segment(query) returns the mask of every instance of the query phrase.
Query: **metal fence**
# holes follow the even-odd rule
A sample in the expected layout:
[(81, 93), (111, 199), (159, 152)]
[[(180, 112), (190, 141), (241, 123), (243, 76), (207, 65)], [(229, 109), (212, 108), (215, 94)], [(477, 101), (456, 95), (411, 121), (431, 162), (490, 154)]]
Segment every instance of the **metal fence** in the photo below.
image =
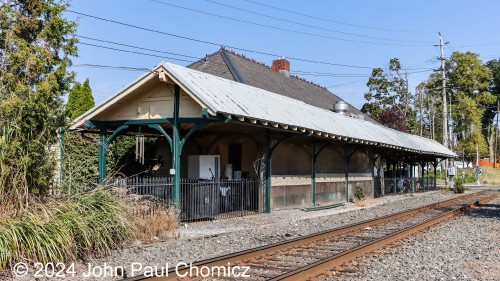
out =
[[(180, 220), (186, 222), (202, 220), (212, 220), (236, 217), (241, 217), (263, 212), (264, 210), (264, 190), (263, 183), (257, 179), (223, 180), (181, 179), (180, 188)], [(173, 182), (172, 177), (135, 177), (131, 178), (115, 179), (114, 185), (127, 189), (127, 193), (141, 195), (154, 201), (161, 200), (168, 207), (172, 207), (172, 195)]]
[[(435, 190), (434, 183), (434, 177), (424, 177), (423, 182), (421, 178), (414, 178), (412, 179), (408, 177), (400, 177), (396, 179), (396, 194), (410, 193), (417, 192), (423, 192), (431, 190)], [(385, 194), (394, 194), (394, 178), (385, 178), (384, 183), (384, 188)]]

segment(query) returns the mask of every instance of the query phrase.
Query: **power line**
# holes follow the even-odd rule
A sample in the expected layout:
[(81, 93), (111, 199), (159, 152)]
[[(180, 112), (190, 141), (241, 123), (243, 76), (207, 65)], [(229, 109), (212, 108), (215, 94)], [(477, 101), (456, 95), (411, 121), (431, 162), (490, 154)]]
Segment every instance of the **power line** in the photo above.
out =
[(340, 21), (323, 18), (306, 14), (289, 10), (269, 5), (254, 1), (250, 0), (243, 0), (251, 3), (261, 6), (289, 13), (306, 17), (318, 20), (324, 21), (350, 26), (367, 29), (375, 30), (392, 32), (413, 33), (432, 33), (434, 32), (426, 31), (421, 31), (403, 30), (387, 29), (361, 25), (354, 24)]
[[(335, 73), (314, 72), (301, 71), (297, 70), (298, 71), (292, 71), (292, 74), (295, 74), (307, 76), (328, 77), (371, 77), (371, 75), (369, 74), (353, 74), (345, 73), (347, 74)], [(433, 69), (426, 69), (422, 70), (410, 72), (407, 72), (408, 75), (413, 74), (433, 71)]]
[(366, 80), (358, 80), (354, 81), (338, 84), (330, 86), (325, 87), (329, 89), (331, 88), (335, 88), (347, 85), (359, 83), (364, 82), (366, 82)]
[(343, 38), (328, 36), (306, 32), (290, 29), (273, 26), (256, 22), (249, 21), (230, 17), (208, 12), (186, 7), (164, 2), (157, 0), (149, 0), (152, 2), (176, 8), (194, 12), (202, 14), (209, 15), (215, 17), (248, 24), (263, 27), (280, 31), (283, 31), (298, 34), (315, 37), (334, 40), (347, 42), (358, 43), (372, 44), (376, 45), (397, 46), (431, 46), (429, 45), (412, 45), (406, 44), (388, 43), (358, 40)]
[(76, 67), (93, 68), (99, 68), (115, 70), (134, 71), (138, 71), (142, 72), (149, 71), (151, 70), (148, 68), (133, 67), (125, 66), (112, 66), (108, 65), (92, 64), (74, 64), (76, 65), (72, 65), (72, 67)]
[(80, 35), (76, 35), (77, 37), (94, 41), (100, 42), (117, 45), (132, 48), (148, 51), (173, 55), (189, 58), (192, 58), (198, 60), (202, 58), (198, 57), (187, 55), (158, 50), (141, 47), (111, 41), (94, 38)]
[(165, 59), (175, 60), (179, 61), (188, 62), (193, 62), (195, 61), (182, 59), (176, 58), (168, 57), (157, 55), (140, 52), (133, 51), (120, 49), (116, 48), (99, 45), (88, 43), (83, 42), (79, 42), (78, 44), (100, 48), (107, 49), (115, 51), (130, 53), (136, 54), (153, 57)]
[(327, 77), (368, 77), (371, 75), (367, 74), (351, 74), (331, 73), (319, 73), (315, 72), (299, 71), (292, 71), (291, 73), (293, 74), (307, 76)]
[[(292, 74), (307, 76), (328, 77), (369, 77), (372, 76), (368, 74), (354, 73), (339, 73), (317, 72), (304, 71), (298, 70), (293, 70)], [(79, 42), (79, 44), (100, 48), (108, 49), (114, 51), (124, 52), (142, 55), (154, 57), (185, 61), (188, 62), (193, 62), (193, 61), (162, 56), (141, 52), (137, 52), (99, 45), (82, 42)], [(125, 46), (132, 48), (137, 48), (143, 50), (148, 50), (156, 52), (164, 52), (162, 51), (156, 50), (125, 44), (89, 37), (77, 35), (77, 37), (101, 42), (105, 42)], [(411, 74), (431, 71), (434, 69), (426, 68), (422, 70), (418, 69), (413, 69), (419, 71), (409, 72), (406, 74)], [(181, 54), (177, 54), (177, 55), (185, 56)], [(144, 70), (144, 68), (140, 68), (140, 70)], [(105, 67), (110, 67), (109, 65)]]
[[(405, 42), (416, 43), (427, 44), (432, 42), (402, 40), (388, 38), (376, 37), (353, 33), (336, 30), (331, 29), (319, 26), (311, 25), (291, 20), (289, 20), (253, 11), (225, 4), (212, 0), (204, 0), (214, 4), (244, 12), (257, 15), (268, 18), (284, 22), (291, 23), (298, 25), (316, 29), (337, 33), (358, 37), (380, 40), (399, 42)], [(156, 0), (152, 0), (150, 1), (160, 2)]]
[(500, 43), (483, 43), (479, 44), (465, 45), (458, 46), (459, 48), (476, 47), (485, 46), (500, 45)]
[[(267, 56), (274, 57), (274, 58), (284, 55), (282, 54), (280, 55), (267, 52), (254, 50), (233, 46), (208, 41), (175, 34), (148, 28), (114, 20), (104, 18), (87, 14), (67, 9), (67, 12), (86, 17), (115, 24), (124, 26), (140, 30), (172, 37), (194, 42), (206, 44), (214, 46), (225, 46), (231, 49)], [(362, 66), (343, 64), (336, 63), (324, 61), (319, 61), (294, 57), (287, 56), (288, 59), (302, 62), (309, 63), (324, 65), (353, 68), (364, 69), (372, 69), (375, 67), (366, 66)]]

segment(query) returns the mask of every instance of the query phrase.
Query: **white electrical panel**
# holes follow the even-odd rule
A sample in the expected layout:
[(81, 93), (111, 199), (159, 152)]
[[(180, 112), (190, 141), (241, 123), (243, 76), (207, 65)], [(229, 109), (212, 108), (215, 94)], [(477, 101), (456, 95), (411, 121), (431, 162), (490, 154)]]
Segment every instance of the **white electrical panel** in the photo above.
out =
[(451, 167), (449, 168), (448, 169), (448, 176), (454, 176), (456, 175), (456, 171), (455, 167)]
[(220, 179), (220, 155), (188, 155), (188, 178), (193, 179)]

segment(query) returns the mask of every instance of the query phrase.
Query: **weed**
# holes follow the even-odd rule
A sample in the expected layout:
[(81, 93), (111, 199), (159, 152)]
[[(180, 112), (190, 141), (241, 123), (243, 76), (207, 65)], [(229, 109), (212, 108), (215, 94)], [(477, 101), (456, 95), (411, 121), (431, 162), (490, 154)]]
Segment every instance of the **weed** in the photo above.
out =
[(356, 200), (361, 200), (365, 198), (365, 195), (363, 189), (359, 184), (359, 182), (356, 186), (355, 192), (354, 196), (358, 199)]
[(178, 234), (176, 231), (179, 227), (179, 210), (175, 208), (170, 204), (153, 196), (149, 196), (130, 194), (122, 194), (121, 196), (126, 203), (129, 211), (134, 216), (136, 223), (136, 238), (142, 241), (161, 240), (170, 236), (170, 237), (177, 238)]
[(456, 178), (455, 180), (454, 187), (454, 192), (457, 193), (464, 193), (466, 189), (463, 184), (462, 180), (460, 178)]

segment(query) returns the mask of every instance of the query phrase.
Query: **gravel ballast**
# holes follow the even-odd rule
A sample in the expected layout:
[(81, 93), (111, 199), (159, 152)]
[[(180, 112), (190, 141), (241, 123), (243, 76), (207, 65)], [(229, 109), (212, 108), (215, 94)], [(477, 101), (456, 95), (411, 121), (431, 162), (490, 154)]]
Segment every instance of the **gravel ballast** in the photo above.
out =
[[(368, 208), (360, 208), (350, 204), (346, 209), (334, 209), (306, 213), (300, 210), (281, 210), (275, 211), (271, 214), (263, 214), (242, 218), (189, 224), (180, 228), (180, 238), (151, 244), (145, 244), (135, 243), (117, 251), (112, 256), (77, 263), (77, 272), (86, 270), (88, 263), (95, 265), (124, 266), (129, 273), (132, 262), (147, 266), (165, 266), (166, 262), (170, 266), (183, 262), (187, 263), (214, 257), (305, 235), (399, 212), (404, 210), (411, 209), (459, 196), (453, 193), (431, 192), (425, 194), (418, 194), (413, 197), (404, 195), (398, 196), (391, 196), (376, 200), (378, 205)], [(373, 266), (374, 274), (369, 278), (360, 272), (361, 275), (343, 276), (347, 278), (361, 278), (355, 280), (381, 280), (393, 278), (390, 274), (385, 278), (379, 273), (387, 270), (379, 266)], [(401, 269), (406, 268), (410, 265), (400, 263), (410, 263), (416, 259), (407, 257), (398, 261), (400, 265), (395, 267)], [(105, 280), (101, 278), (81, 278), (77, 275), (70, 280)], [(409, 279), (423, 280), (416, 277), (411, 273)], [(403, 280), (407, 278), (394, 276), (395, 280)], [(380, 261), (380, 263), (390, 265), (393, 263)], [(422, 252), (418, 253), (424, 255), (427, 251), (422, 248)], [(370, 266), (365, 269), (369, 273)], [(34, 280), (29, 278), (19, 280)], [(467, 246), (464, 251), (469, 251)], [(460, 229), (456, 231), (462, 233)]]
[(384, 250), (379, 254), (359, 259), (354, 262), (355, 265), (347, 268), (354, 273), (344, 273), (331, 280), (393, 280), (500, 280), (500, 199), (496, 199), (480, 207), (472, 209), (457, 218), (434, 227), (418, 235), (406, 239), (395, 247), (390, 247)]

